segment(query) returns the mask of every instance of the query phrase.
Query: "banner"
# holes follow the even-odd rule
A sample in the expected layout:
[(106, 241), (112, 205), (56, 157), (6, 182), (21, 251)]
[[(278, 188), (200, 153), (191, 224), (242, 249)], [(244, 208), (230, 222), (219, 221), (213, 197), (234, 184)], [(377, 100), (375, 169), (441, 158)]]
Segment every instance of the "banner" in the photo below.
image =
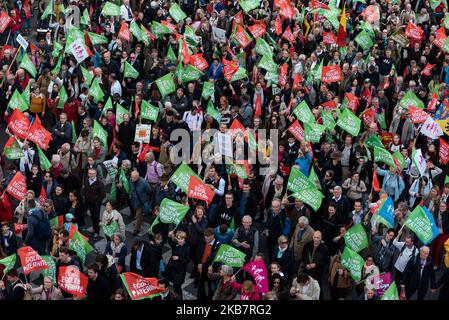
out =
[(22, 149), (17, 141), (14, 137), (10, 137), (6, 143), (4, 147), (4, 153), (7, 158), (11, 160), (21, 159), (24, 155), (24, 153)]
[(375, 287), (377, 296), (381, 298), (390, 286), (392, 282), (391, 272), (386, 272), (388, 273), (383, 273), (375, 276), (370, 279), (371, 284)]
[(84, 236), (77, 230), (74, 231), (72, 235), (69, 236), (69, 249), (71, 249), (75, 251), (83, 263), (84, 265), (87, 254), (88, 254), (94, 250), (92, 246), (89, 243), (85, 236)]
[(321, 81), (325, 83), (329, 83), (338, 82), (342, 80), (343, 78), (341, 69), (339, 65), (334, 65), (330, 66), (323, 66), (322, 69), (321, 77)]
[(295, 122), (291, 124), (288, 130), (298, 141), (303, 142), (304, 140), (304, 131), (300, 124), (298, 120), (295, 120)]
[(374, 146), (374, 161), (377, 162), (382, 162), (392, 167), (396, 167), (393, 157), (389, 151), (382, 147)]
[(47, 277), (51, 277), (54, 285), (58, 284), (57, 283), (56, 274), (56, 266), (55, 262), (51, 256), (49, 255), (44, 255), (46, 256), (42, 256), (42, 258), (47, 264), (49, 268), (47, 269), (41, 270), (42, 275), (44, 278)]
[(247, 13), (252, 10), (258, 8), (260, 5), (260, 0), (239, 0), (239, 4), (245, 13)]
[(310, 108), (305, 100), (303, 100), (294, 110), (293, 112), (298, 120), (300, 120), (304, 123), (315, 123), (316, 121), (314, 116)]
[(136, 79), (139, 77), (139, 73), (131, 64), (126, 61), (125, 60), (124, 67), (124, 77), (127, 78), (131, 78)]
[(26, 179), (24, 175), (19, 171), (17, 171), (15, 175), (9, 183), (6, 189), (8, 193), (19, 201), (22, 201), (26, 195), (27, 189)]
[(418, 170), (421, 176), (423, 176), (424, 175), (427, 168), (427, 165), (426, 160), (423, 156), (421, 150), (421, 149), (416, 150), (414, 147), (412, 150), (412, 159), (413, 163)]
[(221, 244), (217, 253), (213, 261), (214, 262), (221, 262), (225, 265), (227, 265), (233, 267), (243, 267), (246, 255), (246, 254), (240, 251), (229, 245), (225, 244)]
[(344, 233), (345, 245), (346, 245), (351, 249), (357, 253), (364, 249), (368, 247), (368, 238), (365, 230), (362, 225), (363, 224), (358, 224), (353, 226), (348, 230)]
[(139, 142), (148, 143), (150, 142), (151, 134), (151, 125), (147, 124), (137, 124), (136, 127), (135, 136), (134, 140)]
[(404, 96), (402, 98), (399, 103), (402, 108), (407, 109), (411, 106), (418, 107), (416, 108), (424, 109), (424, 104), (416, 95), (413, 91), (409, 90), (408, 90)]
[(6, 11), (2, 11), (2, 13), (0, 15), (0, 33), (4, 33), (6, 29), (10, 23), (11, 22), (11, 18), (9, 16)]
[(16, 258), (17, 256), (15, 253), (11, 255), (4, 258), (0, 260), (0, 264), (4, 265), (5, 267), (3, 271), (3, 274), (6, 274), (9, 270), (13, 269), (16, 262)]
[(131, 34), (128, 25), (125, 21), (123, 21), (120, 28), (118, 35), (118, 37), (123, 39), (130, 43), (131, 40)]
[(432, 215), (431, 215), (426, 207), (417, 206), (407, 217), (404, 223), (407, 226), (412, 230), (425, 245), (429, 243), (439, 235), (439, 230)]
[(103, 146), (107, 147), (108, 145), (107, 141), (108, 137), (108, 135), (105, 129), (95, 120), (94, 119), (93, 133), (92, 135), (94, 139), (94, 137), (98, 137), (103, 144)]
[(264, 262), (262, 261), (251, 261), (242, 267), (242, 271), (243, 270), (249, 273), (253, 278), (260, 293), (265, 293), (269, 291), (267, 270)]
[(17, 254), (18, 254), (20, 259), (24, 274), (27, 275), (34, 271), (42, 270), (47, 269), (49, 268), (47, 263), (42, 258), (38, 253), (29, 246), (26, 246), (21, 248), (17, 250)]
[(101, 12), (102, 15), (107, 16), (119, 16), (121, 15), (120, 8), (119, 6), (111, 2), (106, 2)]
[(226, 43), (227, 41), (226, 34), (226, 30), (216, 27), (213, 26), (212, 29), (212, 40), (216, 42), (222, 43)]
[(22, 112), (23, 112), (28, 109), (29, 105), (29, 104), (27, 100), (25, 100), (24, 96), (20, 94), (18, 90), (16, 89), (10, 99), (7, 107), (13, 110), (18, 109)]
[(394, 203), (392, 198), (388, 196), (388, 199), (384, 200), (382, 200), (381, 204), (381, 208), (378, 213), (378, 219), (389, 228), (393, 228), (394, 226)]
[(406, 28), (405, 33), (406, 36), (414, 40), (419, 42), (423, 39), (424, 35), (424, 31), (418, 26), (409, 21), (409, 22)]
[(158, 295), (165, 290), (157, 286), (158, 280), (157, 278), (145, 278), (137, 274), (130, 272), (125, 272), (119, 275), (132, 300), (140, 300), (153, 297)]
[(115, 220), (110, 224), (102, 224), (102, 227), (104, 234), (110, 238), (112, 238), (113, 234), (119, 230), (119, 228), (118, 224), (116, 220)]
[(409, 106), (410, 116), (411, 121), (415, 124), (418, 123), (422, 123), (426, 121), (426, 120), (429, 116), (430, 115), (423, 110), (419, 108), (413, 106)]
[(248, 29), (255, 39), (262, 37), (266, 32), (266, 27), (265, 23), (261, 22), (259, 23), (257, 23), (251, 26), (248, 26)]
[(324, 132), (326, 128), (324, 125), (322, 125), (315, 123), (310, 124), (308, 123), (304, 123), (304, 140), (305, 142), (309, 142), (318, 143), (321, 139), (321, 137)]
[(48, 147), (50, 142), (53, 138), (51, 133), (45, 129), (46, 128), (42, 125), (38, 115), (37, 114), (35, 120), (29, 129), (27, 137), (27, 139), (36, 143), (41, 149), (46, 150)]
[(15, 108), (9, 120), (8, 126), (11, 130), (17, 137), (21, 139), (25, 139), (27, 137), (28, 131), (31, 125), (29, 119), (18, 109), (20, 108)]
[(69, 45), (69, 49), (70, 51), (77, 61), (78, 65), (79, 64), (89, 57), (89, 54), (86, 49), (81, 39), (78, 39)]
[(162, 96), (163, 98), (176, 90), (176, 86), (173, 80), (173, 77), (171, 73), (169, 73), (164, 76), (156, 80), (156, 82), (158, 89)]
[(162, 222), (168, 224), (170, 223), (178, 225), (183, 219), (185, 215), (190, 209), (190, 208), (167, 198), (164, 198), (160, 205), (160, 210), (158, 218)]
[(185, 193), (187, 194), (190, 181), (190, 177), (193, 176), (197, 178), (198, 180), (202, 180), (201, 179), (188, 165), (183, 163), (177, 168), (175, 172), (171, 175), (170, 180), (172, 182)]
[(394, 282), (392, 282), (388, 288), (384, 293), (380, 300), (399, 300), (398, 289), (397, 291), (396, 283)]
[(449, 143), (448, 143), (444, 140), (441, 138), (439, 138), (439, 151), (440, 163), (444, 165), (448, 163), (449, 161)]
[(207, 206), (211, 203), (215, 195), (215, 192), (211, 190), (211, 188), (205, 184), (199, 179), (198, 179), (194, 176), (190, 176), (190, 178), (188, 186), (188, 191), (187, 193), (188, 197), (197, 199), (202, 200), (206, 202)]
[(186, 13), (183, 11), (177, 3), (172, 3), (172, 4), (169, 9), (169, 12), (172, 18), (178, 23), (183, 20), (187, 17)]
[(352, 250), (348, 247), (345, 246), (343, 253), (341, 256), (341, 265), (347, 269), (348, 269), (350, 273), (352, 278), (356, 281), (361, 281), (362, 269), (365, 263), (364, 259), (357, 253)]
[(420, 132), (424, 135), (432, 139), (433, 140), (438, 139), (438, 137), (443, 135), (444, 134), (442, 129), (441, 128), (433, 118), (429, 116), (422, 126)]
[(350, 111), (346, 108), (341, 114), (337, 122), (337, 125), (347, 132), (353, 136), (357, 136), (359, 133), (361, 125), (361, 120)]
[(82, 298), (86, 296), (87, 287), (88, 283), (88, 279), (86, 275), (85, 275), (75, 266), (60, 266), (59, 269), (58, 280), (58, 284), (59, 288), (75, 296)]

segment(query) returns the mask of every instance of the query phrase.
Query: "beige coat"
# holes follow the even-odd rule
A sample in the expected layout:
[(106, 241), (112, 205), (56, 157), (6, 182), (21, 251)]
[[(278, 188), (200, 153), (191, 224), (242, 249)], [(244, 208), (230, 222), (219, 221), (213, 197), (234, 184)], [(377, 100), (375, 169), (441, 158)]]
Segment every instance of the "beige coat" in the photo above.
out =
[(301, 240), (298, 241), (298, 234), (300, 230), (299, 226), (297, 225), (291, 239), (290, 244), (295, 256), (295, 260), (301, 262), (302, 258), (302, 254), (305, 244), (313, 240), (313, 236), (314, 230), (311, 226), (307, 226)]
[[(320, 292), (320, 287), (317, 280), (316, 280), (309, 276), (309, 283), (307, 287), (305, 288), (297, 282), (297, 278), (294, 279), (290, 291), (291, 297), (292, 295), (292, 300), (319, 300)], [(297, 296), (302, 295), (301, 299)]]
[(71, 151), (66, 153), (64, 156), (61, 151), (62, 150), (58, 150), (57, 154), (59, 155), (61, 159), (60, 161), (64, 169), (67, 169), (68, 171), (73, 173), (76, 168), (77, 168), (78, 164), (76, 157)]

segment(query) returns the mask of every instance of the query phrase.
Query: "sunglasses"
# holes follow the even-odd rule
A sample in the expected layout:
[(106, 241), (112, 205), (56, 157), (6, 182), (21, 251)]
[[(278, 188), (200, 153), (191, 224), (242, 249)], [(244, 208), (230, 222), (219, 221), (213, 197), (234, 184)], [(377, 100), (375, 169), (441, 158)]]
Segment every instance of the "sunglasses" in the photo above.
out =
[(289, 242), (283, 241), (282, 240), (281, 244), (287, 244)]

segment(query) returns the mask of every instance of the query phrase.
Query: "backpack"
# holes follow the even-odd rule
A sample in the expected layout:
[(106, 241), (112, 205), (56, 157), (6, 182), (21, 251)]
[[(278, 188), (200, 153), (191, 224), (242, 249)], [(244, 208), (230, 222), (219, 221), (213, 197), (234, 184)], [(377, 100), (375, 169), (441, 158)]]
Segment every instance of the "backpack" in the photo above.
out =
[(45, 241), (51, 239), (53, 234), (52, 230), (49, 223), (48, 219), (42, 218), (35, 215), (33, 216), (38, 220), (37, 232), (38, 230), (37, 238), (42, 241)]

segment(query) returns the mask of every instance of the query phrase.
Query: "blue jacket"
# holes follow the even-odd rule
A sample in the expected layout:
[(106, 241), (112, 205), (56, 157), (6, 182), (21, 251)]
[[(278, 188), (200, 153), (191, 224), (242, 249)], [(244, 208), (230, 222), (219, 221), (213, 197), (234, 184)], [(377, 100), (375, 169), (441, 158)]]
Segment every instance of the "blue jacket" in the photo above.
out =
[(219, 63), (217, 71), (215, 75), (215, 77), (213, 77), (213, 71), (214, 67), (213, 66), (213, 62), (212, 64), (208, 70), (207, 77), (207, 79), (213, 78), (216, 82), (221, 75), (222, 75), (223, 71), (223, 67), (222, 63)]
[(131, 203), (133, 208), (143, 208), (144, 204), (150, 202), (151, 192), (149, 184), (149, 183), (142, 178), (140, 177), (138, 181), (134, 182), (130, 180), (129, 184), (130, 186), (130, 192), (129, 194)]
[(394, 195), (390, 194), (388, 195), (394, 197), (394, 202), (398, 201), (399, 198), (405, 187), (404, 181), (403, 180), (400, 176), (396, 175), (391, 175), (389, 171), (383, 169), (377, 168), (377, 174), (384, 177), (382, 185), (382, 189), (386, 191), (386, 190), (390, 188), (394, 188)]
[(300, 170), (304, 175), (308, 177), (309, 175), (310, 165), (312, 161), (312, 158), (309, 152), (304, 156), (306, 157), (299, 157), (295, 160), (295, 164), (300, 166)]
[(48, 199), (52, 199), (52, 196), (58, 184), (56, 180), (54, 179), (52, 179), (52, 184), (50, 188), (50, 193), (47, 192), (47, 188), (48, 184), (47, 181), (43, 181), (43, 187), (47, 193), (47, 195)]
[(227, 232), (224, 234), (220, 233), (219, 228), (220, 230), (220, 227), (216, 227), (214, 231), (215, 237), (219, 243), (224, 244), (230, 244), (232, 239), (234, 235), (234, 233), (232, 229), (228, 228)]
[(47, 216), (42, 209), (33, 208), (30, 212), (27, 222), (28, 230), (27, 235), (25, 241), (26, 244), (31, 247), (40, 254), (45, 253), (46, 249), (46, 241), (40, 240), (38, 236), (39, 230), (39, 220), (47, 221), (45, 223), (49, 223)]

